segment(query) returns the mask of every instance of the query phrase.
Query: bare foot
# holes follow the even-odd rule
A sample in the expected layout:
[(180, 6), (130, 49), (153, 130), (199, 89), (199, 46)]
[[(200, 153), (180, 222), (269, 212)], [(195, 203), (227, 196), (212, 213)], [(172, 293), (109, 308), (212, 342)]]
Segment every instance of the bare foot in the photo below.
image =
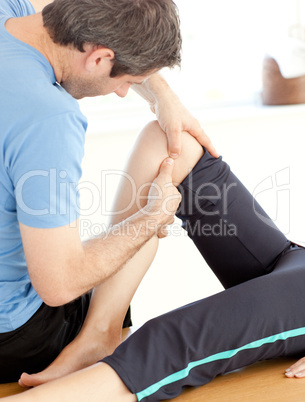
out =
[(112, 353), (119, 344), (121, 340), (119, 335), (108, 334), (103, 338), (101, 335), (98, 340), (88, 339), (79, 335), (70, 344), (66, 346), (54, 361), (44, 370), (36, 374), (31, 374), (23, 373), (18, 382), (20, 386), (27, 387), (34, 387), (67, 375), (71, 373), (87, 367), (102, 359)]

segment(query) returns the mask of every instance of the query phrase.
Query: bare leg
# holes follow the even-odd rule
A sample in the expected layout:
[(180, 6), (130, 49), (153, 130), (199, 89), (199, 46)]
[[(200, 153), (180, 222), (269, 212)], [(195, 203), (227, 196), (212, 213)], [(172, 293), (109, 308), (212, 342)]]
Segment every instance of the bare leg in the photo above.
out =
[(91, 402), (133, 402), (137, 400), (136, 396), (130, 393), (113, 369), (109, 366), (103, 363), (99, 363), (86, 369), (70, 375), (29, 390), (23, 393), (11, 397), (3, 398), (3, 401), (14, 402), (52, 402), (56, 401), (75, 402), (82, 402), (87, 400)]
[(18, 383), (23, 386), (36, 386), (92, 365), (106, 356), (112, 353), (121, 341), (122, 324), (127, 310), (133, 295), (145, 273), (151, 263), (156, 251), (158, 242), (157, 238), (152, 238), (119, 273), (95, 289), (90, 305), (87, 316), (82, 329), (76, 338), (68, 345), (63, 350), (50, 366), (41, 372), (36, 374), (31, 374), (23, 373)]
[[(42, 372), (34, 375), (22, 374), (20, 385), (34, 386), (63, 376), (86, 367), (112, 353), (119, 344), (121, 339), (121, 329), (126, 312), (134, 294), (142, 279), (152, 262), (158, 248), (158, 238), (154, 237), (129, 261), (121, 271), (95, 289), (86, 320), (81, 331), (74, 341), (67, 346), (50, 366)], [(151, 184), (157, 175), (161, 163), (168, 155), (166, 137), (156, 121), (147, 125), (140, 135), (127, 165), (126, 172), (133, 181), (133, 187), (127, 178), (122, 178), (114, 207), (111, 223), (114, 224), (123, 220), (137, 211), (146, 204), (148, 192)], [(182, 142), (183, 152), (175, 164), (173, 178), (174, 184), (178, 185), (188, 174), (202, 156), (204, 150), (195, 139), (184, 132)]]

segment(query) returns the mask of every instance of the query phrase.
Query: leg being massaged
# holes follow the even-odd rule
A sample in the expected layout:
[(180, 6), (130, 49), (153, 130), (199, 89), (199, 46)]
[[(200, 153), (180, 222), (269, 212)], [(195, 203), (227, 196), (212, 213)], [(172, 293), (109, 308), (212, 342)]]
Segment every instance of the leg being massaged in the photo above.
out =
[[(304, 282), (305, 278), (305, 250), (287, 240), (221, 158), (215, 159), (189, 135), (183, 134), (182, 155), (174, 164), (173, 181), (181, 192), (182, 200), (177, 213), (192, 240), (225, 288), (222, 292), (163, 315), (148, 322), (116, 349), (114, 353), (91, 367), (32, 389), (22, 394), (7, 398), (8, 401), (52, 401), (57, 400), (74, 401), (155, 401), (173, 398), (181, 393), (186, 386), (198, 386), (209, 382), (216, 376), (258, 361), (283, 356), (293, 356), (305, 352), (305, 316), (300, 310), (305, 302)], [(151, 183), (158, 172), (158, 167), (167, 154), (166, 138), (156, 122), (145, 128), (136, 145), (126, 171), (133, 177), (139, 188), (142, 183)], [(118, 194), (117, 208), (127, 202), (128, 193), (123, 183)], [(225, 225), (227, 229), (221, 233), (212, 229), (219, 225)], [(136, 203), (128, 213), (136, 212)]]

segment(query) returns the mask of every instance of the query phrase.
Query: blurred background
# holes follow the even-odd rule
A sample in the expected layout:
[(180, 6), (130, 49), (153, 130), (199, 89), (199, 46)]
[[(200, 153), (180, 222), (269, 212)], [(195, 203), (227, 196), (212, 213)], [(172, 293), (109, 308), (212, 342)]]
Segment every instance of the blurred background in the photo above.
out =
[[(305, 0), (233, 0), (229, 2), (225, 0), (175, 0), (180, 12), (183, 41), (183, 60), (181, 69), (163, 70), (162, 74), (184, 103), (199, 120), (219, 152), (250, 191), (266, 210), (286, 236), (298, 243), (305, 245), (304, 215), (305, 195), (304, 184), (305, 160), (304, 156), (305, 118), (305, 107), (303, 103), (277, 106), (267, 106), (262, 103), (262, 68), (265, 55), (276, 54), (282, 49), (281, 58), (285, 57), (283, 44), (292, 37), (301, 43), (297, 50), (300, 63), (305, 65), (305, 55), (301, 52), (304, 40)], [(124, 168), (129, 152), (141, 128), (154, 117), (146, 103), (131, 90), (125, 99), (121, 99), (115, 95), (82, 100), (80, 105), (89, 122), (82, 178), (80, 183), (81, 205), (81, 235), (83, 239), (96, 235), (106, 227), (120, 173)], [(140, 286), (132, 302), (132, 313), (134, 325), (139, 325), (151, 318), (190, 302), (206, 297), (223, 289), (182, 229), (177, 219), (168, 238), (161, 240), (157, 257)]]

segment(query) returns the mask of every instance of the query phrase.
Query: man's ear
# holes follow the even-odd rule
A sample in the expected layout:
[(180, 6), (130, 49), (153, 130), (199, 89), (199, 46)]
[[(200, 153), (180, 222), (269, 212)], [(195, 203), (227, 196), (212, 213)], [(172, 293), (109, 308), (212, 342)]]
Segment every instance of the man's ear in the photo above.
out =
[(94, 48), (88, 55), (85, 62), (85, 67), (88, 72), (92, 72), (98, 67), (100, 70), (101, 68), (110, 72), (112, 67), (112, 62), (115, 57), (114, 53), (111, 49), (103, 47), (98, 47), (100, 48)]

